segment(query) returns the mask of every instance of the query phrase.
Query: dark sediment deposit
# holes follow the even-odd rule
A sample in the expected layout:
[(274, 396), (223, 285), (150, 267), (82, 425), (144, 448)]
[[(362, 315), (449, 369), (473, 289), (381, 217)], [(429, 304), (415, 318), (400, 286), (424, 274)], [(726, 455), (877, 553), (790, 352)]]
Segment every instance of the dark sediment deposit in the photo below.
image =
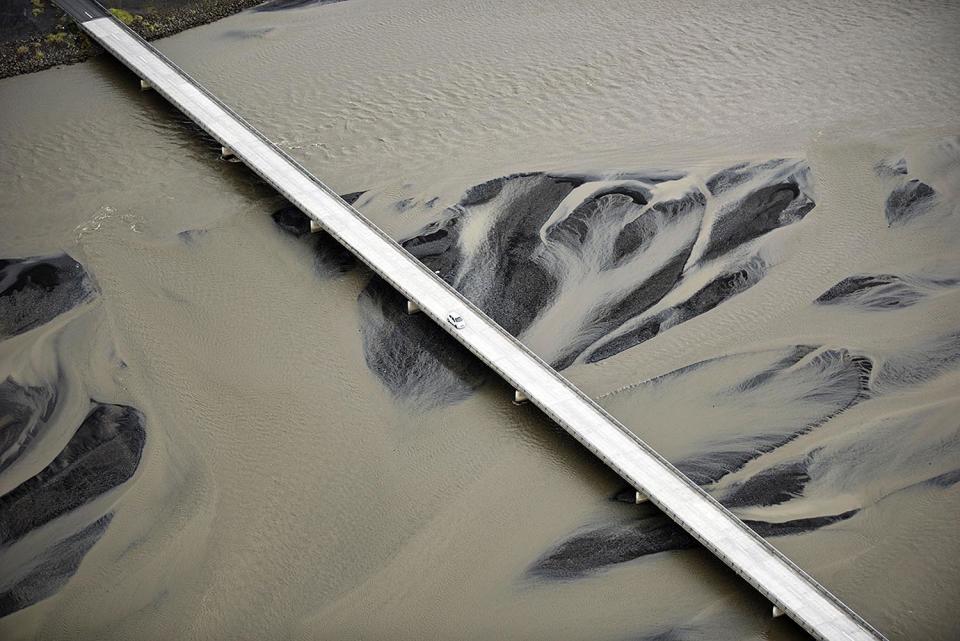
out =
[(960, 283), (960, 278), (937, 278), (901, 276), (889, 274), (851, 276), (839, 282), (816, 299), (817, 303), (827, 305), (850, 305), (866, 310), (874, 310), (879, 311), (911, 307), (921, 300), (945, 288), (954, 287)]
[[(814, 206), (808, 168), (802, 161), (778, 159), (756, 164), (742, 164), (723, 171), (706, 182), (713, 187), (706, 193), (692, 184), (677, 191), (672, 184), (684, 180), (684, 172), (621, 173), (614, 177), (530, 172), (495, 178), (467, 189), (460, 201), (447, 207), (438, 218), (401, 243), (407, 250), (475, 303), (506, 330), (524, 340), (555, 314), (562, 315), (570, 334), (540, 353), (560, 370), (579, 360), (596, 362), (633, 347), (689, 319), (703, 314), (758, 283), (771, 267), (758, 252), (764, 236), (801, 220)], [(436, 387), (429, 380), (457, 378), (437, 362), (414, 352), (422, 337), (405, 341), (381, 339), (366, 343), (368, 363), (389, 388), (402, 395), (411, 389)], [(683, 289), (693, 273), (722, 264), (716, 276), (669, 307), (657, 307), (667, 295)], [(402, 383), (391, 378), (386, 363), (415, 361), (419, 367), (407, 372)], [(397, 316), (398, 332), (416, 332), (416, 321)], [(478, 226), (483, 229), (481, 242), (464, 243), (462, 237), (468, 225), (474, 235)], [(708, 204), (717, 210), (709, 223), (703, 221)], [(360, 298), (375, 296), (374, 284)], [(410, 377), (424, 378), (421, 384), (411, 384)], [(363, 310), (376, 310), (378, 305), (360, 305)], [(369, 322), (384, 322), (369, 315), (363, 312)], [(462, 397), (462, 393), (452, 393), (448, 400)]]
[(885, 210), (886, 217), (889, 225), (894, 226), (903, 225), (927, 212), (933, 204), (936, 193), (929, 185), (916, 179), (911, 179), (901, 186), (893, 190), (887, 200)]
[[(808, 166), (802, 160), (775, 160), (734, 165), (698, 183), (679, 171), (604, 175), (527, 172), (492, 179), (468, 188), (459, 200), (432, 215), (433, 220), (400, 243), (414, 256), (558, 368), (610, 358), (702, 314), (706, 314), (759, 283), (782, 260), (777, 251), (765, 252), (766, 242), (785, 228), (800, 224), (815, 206)], [(948, 334), (891, 354), (875, 355), (836, 345), (800, 344), (765, 351), (723, 355), (688, 365), (603, 396), (604, 403), (656, 400), (659, 386), (695, 388), (699, 404), (711, 408), (712, 429), (707, 441), (679, 446), (669, 458), (685, 474), (731, 510), (749, 512), (744, 521), (763, 537), (789, 536), (845, 523), (879, 498), (859, 488), (870, 487), (879, 473), (875, 466), (843, 463), (876, 459), (914, 427), (928, 420), (911, 417), (877, 429), (875, 439), (812, 439), (811, 434), (844, 413), (885, 394), (915, 386), (954, 369), (960, 358), (956, 334)], [(405, 314), (403, 298), (375, 277), (359, 296), (366, 364), (396, 396), (427, 406), (457, 401), (485, 382), (485, 369), (428, 319)], [(667, 518), (641, 509), (641, 518), (587, 524), (545, 552), (527, 570), (531, 578), (571, 579), (651, 554), (694, 547), (694, 539)], [(815, 300), (814, 305), (891, 311), (917, 305), (956, 286), (957, 277), (922, 275), (866, 274), (845, 277)], [(932, 194), (908, 178), (906, 163), (893, 163), (881, 178), (902, 182), (891, 193), (894, 226), (908, 222), (934, 206)], [(949, 487), (960, 480), (950, 453), (922, 451), (915, 458), (937, 462), (926, 468), (914, 460), (893, 493), (920, 487)], [(821, 507), (815, 497), (845, 487), (850, 505)], [(308, 234), (304, 221), (276, 219), (295, 237)], [(790, 503), (792, 518), (784, 519), (773, 508)], [(404, 212), (419, 205), (408, 197), (395, 209)], [(628, 488), (613, 498), (633, 502)], [(785, 459), (783, 446), (800, 443)]]
[(766, 271), (766, 266), (759, 257), (755, 257), (737, 271), (722, 274), (692, 295), (689, 299), (680, 304), (650, 316), (638, 326), (626, 331), (595, 347), (586, 357), (587, 362), (597, 362), (608, 358), (657, 336), (660, 332), (709, 311), (725, 301), (753, 286), (762, 278)]
[(360, 312), (371, 319), (361, 326), (367, 365), (394, 393), (424, 409), (445, 403), (462, 399), (485, 382), (488, 374), (487, 368), (463, 346), (445, 332), (438, 331), (435, 323), (423, 314), (406, 314), (405, 299), (381, 278), (374, 277), (359, 298)]
[[(745, 379), (716, 391), (716, 404), (729, 403), (756, 405), (768, 398), (778, 398), (781, 403), (797, 410), (786, 420), (770, 420), (743, 429), (727, 438), (718, 430), (707, 451), (693, 453), (679, 458), (674, 464), (690, 479), (701, 485), (711, 484), (740, 469), (749, 462), (801, 436), (862, 401), (868, 395), (872, 362), (866, 357), (855, 355), (844, 349), (795, 346), (770, 365)], [(784, 486), (781, 476), (787, 475), (795, 481), (798, 476), (788, 474), (788, 470), (777, 470), (777, 481), (767, 484), (771, 488)], [(711, 361), (707, 367), (720, 371), (728, 357)], [(756, 493), (749, 487), (742, 492), (744, 497)], [(733, 502), (740, 505), (748, 504), (739, 499)], [(656, 386), (662, 379), (648, 383)], [(750, 504), (773, 504), (760, 501)]]
[(44, 551), (42, 555), (31, 560), (34, 564), (32, 571), (13, 583), (0, 585), (0, 618), (39, 602), (55, 593), (66, 584), (70, 577), (77, 571), (83, 558), (104, 533), (112, 518), (112, 514), (108, 513), (82, 529), (54, 543)]
[(6, 545), (21, 538), (29, 532), (89, 502), (131, 478), (138, 466), (145, 439), (143, 415), (130, 407), (98, 403), (82, 423), (61, 453), (42, 471), (0, 498), (0, 545)]
[[(314, 264), (318, 274), (323, 275), (330, 275), (349, 271), (357, 265), (357, 259), (337, 241), (325, 233), (310, 233), (310, 219), (304, 213), (294, 206), (288, 205), (276, 211), (272, 215), (274, 222), (282, 232), (309, 245), (314, 255)], [(360, 191), (346, 194), (339, 196), (348, 204), (352, 205), (366, 192)]]
[[(724, 478), (803, 433), (811, 431), (854, 405), (892, 388), (870, 378), (869, 361), (832, 350), (814, 350), (804, 347), (791, 350), (771, 367), (725, 389), (712, 406), (722, 408), (723, 402), (748, 408), (768, 397), (782, 398), (779, 392), (790, 391), (795, 399), (779, 409), (792, 417), (784, 421), (777, 436), (762, 428), (755, 435), (741, 434), (726, 443), (714, 441), (709, 452), (679, 460), (675, 465), (732, 511), (751, 508), (751, 514), (792, 501), (812, 511), (817, 504), (809, 496), (824, 488), (835, 493), (838, 486), (852, 493), (855, 488), (870, 486), (880, 474), (911, 470), (890, 493), (926, 486), (950, 487), (960, 481), (955, 459), (960, 445), (954, 421), (952, 437), (925, 445), (909, 433), (928, 422), (936, 413), (949, 423), (953, 414), (950, 408), (921, 409), (918, 414), (884, 419), (870, 439), (855, 435), (819, 444), (786, 461), (775, 460), (747, 477), (728, 482)], [(677, 525), (658, 513), (628, 520), (587, 525), (553, 547), (529, 566), (529, 576), (547, 579), (575, 579), (610, 566), (657, 553), (696, 547), (695, 541)], [(832, 514), (813, 514), (788, 520), (747, 518), (743, 521), (763, 537), (796, 535), (840, 523), (855, 516), (866, 504)], [(894, 460), (895, 451), (900, 470), (877, 470), (869, 453)], [(628, 502), (633, 490), (619, 491), (612, 499)], [(704, 369), (687, 367), (679, 374), (681, 378)], [(916, 384), (923, 381), (908, 375), (902, 385)], [(669, 378), (659, 377), (646, 384), (656, 385)], [(865, 494), (864, 501), (874, 502), (880, 499)], [(797, 411), (802, 408), (809, 413), (802, 419)], [(712, 361), (703, 367), (712, 368), (719, 363)]]
[[(132, 407), (91, 401), (88, 413), (78, 416), (69, 407), (69, 386), (78, 383), (57, 369), (40, 377), (40, 382), (22, 383), (18, 371), (6, 372), (0, 387), (0, 479), (17, 484), (0, 497), (0, 566), (15, 569), (0, 576), (0, 616), (4, 616), (51, 596), (76, 572), (84, 556), (105, 532), (113, 516), (111, 505), (99, 500), (130, 481), (138, 468), (146, 438), (144, 415)], [(0, 342), (23, 334), (28, 347), (35, 355), (53, 351), (44, 361), (59, 363), (57, 329), (51, 329), (52, 341), (41, 328), (60, 315), (96, 298), (97, 291), (92, 279), (78, 262), (65, 254), (55, 256), (0, 260)], [(64, 433), (72, 433), (64, 447), (42, 470), (21, 481), (26, 455), (36, 456), (35, 447)]]
[(9, 376), (0, 385), (0, 415), (3, 427), (0, 431), (0, 474), (19, 457), (43, 431), (55, 410), (58, 396), (57, 388), (37, 385), (22, 385)]
[[(695, 548), (700, 546), (694, 538), (666, 516), (654, 515), (621, 523), (607, 524), (585, 530), (560, 543), (541, 558), (534, 562), (528, 570), (530, 577), (559, 580), (580, 578), (607, 567), (637, 559), (651, 554)], [(849, 511), (840, 514), (798, 519), (776, 523), (744, 520), (748, 526), (763, 537), (785, 536), (807, 532), (845, 520), (855, 515), (857, 511)]]
[[(863, 432), (815, 442), (788, 458), (764, 456), (817, 428), (857, 404), (922, 383), (955, 368), (960, 359), (956, 336), (946, 336), (939, 340), (922, 342), (916, 349), (888, 356), (878, 372), (870, 359), (842, 349), (799, 346), (765, 356), (772, 364), (759, 368), (755, 374), (729, 384), (721, 379), (752, 355), (724, 357), (689, 366), (613, 394), (644, 399), (656, 394), (655, 387), (663, 384), (695, 386), (711, 379), (718, 389), (705, 399), (718, 418), (708, 449), (698, 454), (676, 457), (675, 465), (733, 512), (749, 508), (751, 516), (743, 520), (762, 537), (788, 536), (819, 529), (851, 519), (864, 507), (883, 499), (863, 490), (874, 485), (878, 477), (898, 480), (887, 488), (887, 495), (923, 487), (949, 488), (960, 481), (956, 463), (960, 447), (960, 430), (954, 418), (955, 406), (921, 407), (913, 412), (884, 417)], [(613, 565), (656, 553), (695, 547), (694, 540), (666, 517), (650, 514), (634, 519), (586, 525), (543, 554), (527, 570), (531, 577), (549, 579), (574, 579)], [(832, 497), (838, 490), (859, 498), (860, 503), (833, 514), (817, 513), (817, 496), (823, 492)], [(755, 515), (789, 502), (808, 515), (784, 521), (780, 518), (758, 519)], [(743, 412), (761, 408), (771, 402), (784, 417), (762, 410), (768, 420), (753, 422)], [(726, 440), (725, 406), (740, 408), (741, 415), (730, 412), (740, 427)], [(931, 442), (914, 435), (925, 429), (937, 429), (940, 436)], [(624, 489), (611, 498), (630, 503), (633, 489)], [(749, 476), (734, 476), (749, 463), (753, 466)], [(878, 459), (888, 461), (887, 469), (870, 462)]]
[(815, 302), (823, 304), (837, 304), (843, 302), (855, 302), (864, 307), (878, 309), (900, 308), (910, 306), (919, 300), (923, 295), (916, 289), (911, 287), (897, 275), (875, 275), (852, 276), (836, 284), (818, 298)]
[(255, 10), (261, 12), (301, 8), (314, 5), (322, 5), (333, 4), (346, 1), (347, 0), (268, 0), (257, 5)]
[[(104, 533), (112, 517), (111, 513), (95, 506), (94, 501), (127, 482), (134, 474), (139, 464), (146, 437), (143, 415), (132, 407), (96, 403), (59, 455), (45, 468), (0, 498), (0, 559), (29, 570), (0, 578), (0, 617), (38, 602), (54, 593), (76, 572), (83, 557)], [(64, 530), (59, 520), (70, 515), (70, 522), (85, 520), (87, 524), (79, 529)], [(19, 425), (9, 425), (6, 430), (14, 430)], [(6, 413), (7, 407), (0, 407), (0, 412)], [(18, 545), (29, 538), (29, 544)]]
[(81, 265), (67, 254), (59, 255), (18, 259), (0, 259), (0, 340), (34, 329), (66, 311), (95, 297), (95, 288)]

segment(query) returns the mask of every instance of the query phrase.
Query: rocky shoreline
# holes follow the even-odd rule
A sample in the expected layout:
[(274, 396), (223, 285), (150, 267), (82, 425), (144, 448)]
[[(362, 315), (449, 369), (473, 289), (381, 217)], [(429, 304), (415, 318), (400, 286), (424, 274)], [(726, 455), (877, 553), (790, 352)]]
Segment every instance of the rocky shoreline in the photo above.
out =
[[(0, 78), (35, 72), (55, 66), (79, 62), (99, 53), (101, 49), (81, 32), (75, 23), (49, 0), (14, 0), (0, 18), (2, 29), (0, 36)], [(263, 0), (168, 0), (116, 1), (102, 3), (112, 10), (115, 16), (148, 40), (169, 36), (187, 29), (212, 22), (256, 5), (263, 4)]]

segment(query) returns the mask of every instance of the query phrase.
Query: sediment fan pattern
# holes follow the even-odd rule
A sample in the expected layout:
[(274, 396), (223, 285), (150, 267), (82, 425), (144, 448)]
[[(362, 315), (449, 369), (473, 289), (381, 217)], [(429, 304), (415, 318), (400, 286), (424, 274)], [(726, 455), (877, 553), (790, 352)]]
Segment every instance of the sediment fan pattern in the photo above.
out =
[(346, 0), (268, 0), (254, 8), (255, 11), (262, 12), (276, 11), (289, 9), (293, 9), (315, 5), (319, 5), (332, 4), (345, 1)]
[[(896, 494), (934, 488), (945, 490), (960, 482), (960, 401), (953, 395), (924, 391), (956, 379), (960, 354), (960, 330), (941, 335), (919, 335), (886, 351), (869, 354), (830, 345), (796, 345), (777, 350), (738, 353), (700, 362), (604, 395), (602, 402), (616, 412), (618, 407), (632, 405), (670, 416), (677, 426), (705, 419), (697, 410), (674, 405), (663, 411), (663, 388), (695, 390), (696, 408), (709, 407), (709, 439), (663, 452), (684, 472), (766, 538), (791, 535), (846, 521), (866, 508)], [(530, 564), (528, 576), (541, 579), (575, 579), (604, 568), (655, 553), (692, 547), (693, 540), (672, 522), (652, 511), (627, 520), (585, 525)], [(920, 232), (920, 226), (953, 237), (958, 195), (949, 191), (960, 174), (960, 145), (955, 137), (936, 144), (924, 163), (945, 189), (941, 192), (910, 174), (904, 158), (877, 164), (877, 175), (893, 183), (882, 214), (892, 234)], [(850, 313), (886, 316), (935, 301), (939, 296), (957, 296), (960, 268), (935, 256), (918, 256), (916, 272), (855, 275), (842, 280), (818, 297), (811, 305), (837, 307)], [(814, 437), (813, 433), (856, 406), (881, 402), (899, 394), (895, 411), (872, 410), (862, 415), (869, 417), (853, 431), (836, 430)], [(633, 491), (625, 488), (613, 500), (632, 501)]]
[(13, 259), (0, 259), (0, 340), (26, 332), (51, 320), (58, 315), (92, 298), (95, 294), (95, 290), (83, 267), (67, 254), (54, 256)]
[[(703, 180), (681, 171), (657, 171), (596, 176), (577, 174), (529, 173), (502, 177), (472, 187), (438, 219), (401, 244), (559, 370), (581, 361), (597, 362), (640, 344), (677, 325), (708, 311), (758, 283), (776, 262), (764, 243), (804, 217), (815, 205), (807, 163), (794, 159), (776, 159), (765, 162), (737, 164)], [(453, 341), (434, 332), (426, 320), (406, 317), (390, 289), (374, 279), (360, 298), (367, 362), (392, 392), (430, 404), (459, 400), (482, 382), (483, 372), (460, 354)]]
[[(815, 207), (809, 168), (802, 160), (777, 159), (728, 167), (699, 182), (686, 172), (665, 171), (603, 176), (537, 173), (514, 174), (477, 185), (402, 245), (558, 368), (606, 359), (725, 303), (762, 280), (784, 255), (770, 247)], [(765, 537), (787, 536), (841, 523), (888, 496), (922, 487), (948, 488), (960, 480), (960, 426), (954, 418), (960, 407), (953, 397), (918, 406), (905, 400), (901, 414), (868, 419), (857, 433), (830, 432), (830, 437), (811, 436), (843, 413), (893, 394), (910, 394), (955, 372), (960, 361), (960, 330), (939, 335), (921, 335), (886, 352), (868, 353), (844, 345), (803, 344), (734, 353), (690, 365), (609, 393), (600, 400), (614, 411), (621, 403), (646, 408), (653, 415), (671, 416), (674, 424), (700, 423), (706, 418), (671, 402), (677, 389), (690, 390), (694, 408), (709, 407), (710, 437), (684, 446), (671, 445), (662, 453)], [(368, 367), (396, 394), (425, 406), (456, 401), (484, 382), (485, 370), (426, 318), (405, 315), (402, 298), (374, 277), (359, 298)], [(960, 174), (960, 141), (951, 137), (932, 147), (914, 172), (903, 157), (877, 163), (876, 175), (888, 184), (889, 194), (877, 219), (891, 234), (952, 233), (957, 211), (956, 177)], [(642, 556), (694, 546), (691, 537), (662, 515), (641, 509), (640, 518), (585, 525), (532, 563), (527, 576), (544, 579), (571, 579)], [(958, 293), (960, 267), (932, 255), (915, 261), (913, 271), (855, 274), (839, 281), (810, 302), (811, 307), (884, 318)], [(335, 248), (316, 240), (318, 271), (328, 274), (352, 268), (352, 261), (338, 259)], [(400, 213), (418, 205), (405, 198), (395, 207)], [(612, 498), (631, 502), (634, 494), (628, 488)]]
[[(956, 399), (871, 422), (855, 433), (810, 440), (810, 445), (793, 449), (789, 457), (775, 451), (804, 436), (858, 404), (869, 402), (899, 381), (901, 391), (930, 379), (944, 367), (916, 353), (894, 356), (878, 369), (868, 357), (837, 348), (797, 346), (783, 350), (738, 354), (696, 364), (616, 392), (603, 399), (606, 405), (630, 404), (648, 407), (655, 414), (664, 400), (658, 389), (666, 385), (694, 390), (711, 409), (711, 437), (691, 451), (676, 448), (668, 453), (679, 469), (711, 492), (765, 538), (796, 534), (846, 520), (867, 505), (924, 483), (946, 488), (960, 480), (960, 424), (953, 418), (960, 406)], [(586, 526), (532, 564), (529, 573), (537, 577), (571, 579), (610, 565), (651, 554), (693, 546), (693, 540), (677, 526), (660, 515), (651, 513), (628, 521)], [(818, 513), (818, 499), (827, 499), (833, 510), (828, 514)], [(953, 337), (949, 347), (954, 361), (960, 353), (960, 343)], [(671, 416), (681, 424), (686, 417), (682, 408), (672, 408)], [(757, 373), (732, 381), (729, 373), (751, 370)], [(896, 364), (906, 360), (911, 363), (909, 379)], [(612, 498), (629, 502), (633, 491), (626, 490)], [(810, 515), (783, 519), (780, 515), (800, 512)], [(837, 494), (846, 497), (838, 507)], [(872, 490), (883, 487), (880, 497)], [(778, 509), (789, 502), (790, 510)]]
[[(88, 401), (80, 416), (69, 396), (77, 394), (71, 387), (79, 384), (62, 371), (56, 351), (56, 337), (64, 327), (53, 327), (49, 334), (43, 330), (57, 323), (58, 317), (96, 298), (96, 287), (82, 266), (69, 255), (0, 260), (0, 310), (5, 321), (0, 329), (0, 340), (16, 338), (33, 352), (54, 352), (49, 359), (55, 372), (4, 372), (5, 378), (0, 384), (0, 482), (6, 491), (0, 498), (0, 567), (5, 568), (0, 579), (0, 617), (46, 599), (62, 587), (73, 576), (84, 557), (106, 530), (113, 516), (110, 492), (124, 485), (136, 472), (146, 438), (144, 416), (133, 407)], [(29, 476), (35, 466), (37, 449), (48, 441), (56, 442), (72, 430), (60, 452), (39, 471)], [(20, 377), (37, 379), (22, 383)]]

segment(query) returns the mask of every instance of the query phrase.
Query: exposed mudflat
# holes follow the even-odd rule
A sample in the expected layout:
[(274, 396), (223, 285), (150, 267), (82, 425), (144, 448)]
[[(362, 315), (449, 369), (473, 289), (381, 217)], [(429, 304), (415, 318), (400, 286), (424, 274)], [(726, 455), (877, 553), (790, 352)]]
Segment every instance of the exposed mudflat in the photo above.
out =
[[(960, 547), (955, 532), (960, 508), (960, 105), (958, 7), (931, 3), (778, 4), (579, 2), (278, 2), (159, 42), (161, 49), (292, 154), (893, 640), (954, 639), (960, 626)], [(98, 60), (0, 82), (0, 639), (681, 639), (803, 639), (804, 635), (651, 506), (634, 506), (623, 482), (531, 407), (510, 404), (511, 391), (425, 319), (405, 314), (403, 300), (239, 165), (218, 160), (218, 147), (112, 61)]]

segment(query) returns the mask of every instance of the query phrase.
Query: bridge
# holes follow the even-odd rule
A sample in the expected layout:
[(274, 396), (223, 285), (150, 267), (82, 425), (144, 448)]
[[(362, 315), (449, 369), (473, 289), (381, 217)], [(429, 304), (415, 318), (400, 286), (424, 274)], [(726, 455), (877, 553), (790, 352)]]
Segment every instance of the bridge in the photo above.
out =
[[(863, 619), (706, 493), (633, 433), (372, 223), (182, 70), (92, 0), (55, 0), (89, 36), (141, 78), (141, 87), (154, 89), (221, 144), (223, 153), (238, 158), (311, 219), (311, 229), (328, 233), (408, 299), (408, 310), (426, 314), (515, 389), (518, 401), (528, 399), (631, 485), (641, 497), (648, 499), (771, 602), (773, 616), (787, 615), (815, 638), (826, 641), (875, 641), (885, 638)], [(464, 322), (450, 323), (448, 315), (461, 316)]]

